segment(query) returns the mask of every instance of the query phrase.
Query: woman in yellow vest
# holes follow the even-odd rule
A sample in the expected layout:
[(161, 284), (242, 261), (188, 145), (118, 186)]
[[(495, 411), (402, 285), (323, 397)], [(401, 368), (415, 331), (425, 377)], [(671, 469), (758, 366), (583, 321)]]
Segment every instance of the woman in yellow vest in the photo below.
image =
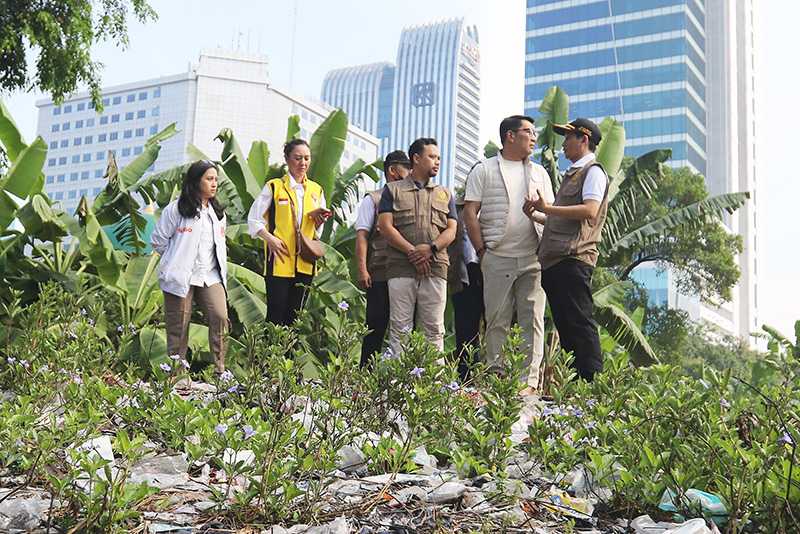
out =
[(317, 229), (332, 213), (327, 209), (322, 187), (306, 176), (311, 160), (310, 147), (304, 139), (294, 139), (284, 145), (284, 155), (288, 171), (285, 176), (268, 181), (248, 212), (248, 231), (252, 237), (260, 237), (266, 244), (268, 259), (266, 277), (267, 307), (267, 321), (279, 325), (291, 325), (304, 301), (307, 286), (311, 285), (316, 265), (301, 259), (296, 241), (296, 224), (304, 236), (314, 239)]

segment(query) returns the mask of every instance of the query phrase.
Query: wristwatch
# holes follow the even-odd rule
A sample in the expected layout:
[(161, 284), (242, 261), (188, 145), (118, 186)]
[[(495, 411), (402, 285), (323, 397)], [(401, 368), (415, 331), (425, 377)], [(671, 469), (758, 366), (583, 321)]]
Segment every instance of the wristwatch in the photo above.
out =
[(430, 245), (429, 244), (432, 254), (433, 255), (434, 255), (438, 252), (438, 248), (436, 244), (433, 242), (431, 242)]

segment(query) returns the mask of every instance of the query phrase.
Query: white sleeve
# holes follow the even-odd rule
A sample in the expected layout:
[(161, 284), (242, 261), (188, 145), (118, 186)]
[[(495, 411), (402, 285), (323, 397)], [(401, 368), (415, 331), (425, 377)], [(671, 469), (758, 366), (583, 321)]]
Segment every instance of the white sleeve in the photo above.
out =
[(465, 201), (482, 201), (485, 169), (485, 162), (481, 162), (470, 171), (466, 180), (465, 195)]
[(594, 165), (589, 171), (583, 185), (582, 194), (583, 200), (594, 200), (602, 203), (605, 194), (607, 183), (607, 178), (602, 169)]
[(161, 255), (167, 250), (170, 240), (175, 233), (179, 220), (177, 209), (177, 202), (168, 205), (162, 212), (151, 234), (151, 244), (154, 250)]
[(273, 198), (272, 190), (268, 182), (264, 187), (259, 195), (254, 201), (249, 210), (247, 219), (248, 231), (252, 238), (257, 238), (259, 230), (266, 229), (266, 221), (265, 217), (267, 212), (272, 204)]
[(362, 230), (371, 231), (375, 222), (375, 213), (376, 211), (374, 203), (370, 195), (366, 195), (359, 204), (357, 210), (357, 217), (355, 223), (355, 230), (357, 231)]

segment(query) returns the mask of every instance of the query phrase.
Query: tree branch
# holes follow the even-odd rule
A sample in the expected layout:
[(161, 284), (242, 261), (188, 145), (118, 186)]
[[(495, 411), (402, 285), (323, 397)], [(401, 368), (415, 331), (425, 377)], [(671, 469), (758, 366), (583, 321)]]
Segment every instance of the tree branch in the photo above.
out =
[(630, 274), (634, 269), (640, 265), (648, 262), (659, 261), (665, 261), (668, 259), (666, 257), (659, 255), (646, 255), (648, 256), (643, 256), (637, 259), (627, 266), (623, 271), (620, 277), (620, 281), (624, 281), (628, 279)]

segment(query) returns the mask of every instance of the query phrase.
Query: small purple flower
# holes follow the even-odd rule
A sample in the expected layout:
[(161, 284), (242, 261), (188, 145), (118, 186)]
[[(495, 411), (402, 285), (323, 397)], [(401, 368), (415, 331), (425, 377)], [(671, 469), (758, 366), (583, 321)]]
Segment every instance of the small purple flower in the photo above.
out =
[(731, 403), (724, 398), (721, 398), (719, 402), (721, 410), (722, 409), (728, 409), (731, 407)]
[(165, 363), (161, 363), (159, 366), (161, 370), (165, 372), (169, 372), (171, 371), (171, 367), (169, 364)]
[(393, 352), (390, 348), (386, 347), (388, 348), (382, 353), (381, 358), (383, 361), (394, 359), (395, 357)]
[(183, 358), (180, 362), (181, 366), (188, 370), (190, 367), (190, 365), (188, 361), (184, 359)]
[(342, 311), (348, 311), (349, 309), (349, 305), (346, 301), (342, 301), (338, 304), (338, 308)]
[(582, 418), (584, 414), (584, 413), (580, 408), (576, 408), (573, 412), (573, 415), (578, 418)]
[(224, 435), (228, 428), (229, 427), (225, 424), (220, 423), (215, 426), (215, 431), (219, 434)]
[(242, 430), (243, 430), (244, 439), (248, 439), (252, 437), (256, 434), (256, 432), (251, 425), (245, 425)]
[(221, 373), (219, 377), (221, 381), (226, 382), (233, 380), (234, 376), (229, 370), (225, 370), (225, 371)]
[(595, 399), (588, 399), (586, 402), (586, 404), (588, 408), (592, 408), (597, 404), (597, 400)]
[(124, 328), (122, 325), (119, 325), (117, 328), (117, 332), (120, 333), (122, 333)]
[(20, 361), (19, 359), (19, 364), (26, 369), (30, 368), (29, 367), (29, 363), (27, 360), (23, 359), (22, 359)]
[(452, 392), (456, 392), (459, 391), (460, 387), (458, 383), (459, 382), (454, 381), (450, 383), (444, 386), (444, 387)]
[(424, 368), (416, 367), (411, 370), (409, 374), (415, 377), (416, 378), (420, 378), (424, 372)]
[(7, 363), (10, 365), (12, 365), (17, 362), (16, 358), (12, 357), (8, 357), (7, 359)]
[(784, 432), (782, 436), (778, 439), (778, 444), (790, 445), (790, 446), (794, 445), (794, 440), (791, 435), (787, 432)]
[(82, 380), (81, 376), (77, 374), (74, 374), (71, 376), (72, 382), (79, 385), (82, 384)]
[(46, 364), (41, 367), (40, 368), (40, 372), (45, 373), (49, 371), (49, 366)]
[(177, 361), (181, 359), (181, 358), (180, 354), (173, 354), (168, 357), (174, 361)]
[(560, 412), (557, 410), (555, 410), (547, 406), (545, 406), (542, 411), (541, 414), (542, 417), (548, 417), (552, 415), (556, 415)]
[(237, 393), (238, 389), (238, 384), (234, 384), (228, 388), (227, 391), (228, 393), (233, 394)]

